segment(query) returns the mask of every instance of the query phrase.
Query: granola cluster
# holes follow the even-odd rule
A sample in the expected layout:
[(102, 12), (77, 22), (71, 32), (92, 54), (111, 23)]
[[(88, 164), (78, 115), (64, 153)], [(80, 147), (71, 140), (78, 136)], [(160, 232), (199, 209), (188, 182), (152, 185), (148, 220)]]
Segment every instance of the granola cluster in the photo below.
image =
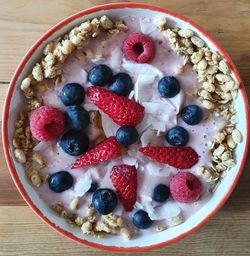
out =
[[(129, 240), (132, 238), (132, 234), (125, 224), (121, 217), (113, 214), (104, 215), (102, 216), (97, 213), (91, 205), (88, 208), (87, 212), (87, 216), (82, 217), (75, 214), (70, 214), (72, 213), (67, 212), (61, 204), (55, 204), (51, 206), (52, 210), (53, 210), (67, 221), (71, 227), (76, 227), (76, 226), (80, 227), (83, 233), (84, 234), (97, 236), (97, 237), (101, 238), (105, 236), (105, 234), (116, 234), (121, 233), (125, 239)], [(77, 205), (79, 201), (79, 198), (76, 198), (71, 201), (70, 207), (72, 210), (77, 208)]]
[[(155, 23), (169, 41), (170, 45), (174, 52), (184, 57), (184, 65), (189, 64), (193, 65), (193, 70), (196, 72), (198, 81), (201, 83), (201, 87), (197, 91), (197, 96), (205, 109), (212, 110), (218, 115), (225, 117), (227, 120), (227, 125), (222, 125), (218, 124), (216, 128), (217, 128), (218, 133), (215, 139), (211, 144), (212, 162), (212, 166), (208, 167), (200, 166), (197, 172), (206, 179), (205, 180), (215, 186), (221, 177), (235, 165), (234, 156), (234, 149), (238, 143), (242, 142), (242, 135), (240, 131), (236, 129), (236, 126), (238, 119), (233, 100), (237, 97), (239, 86), (238, 82), (232, 77), (230, 67), (222, 57), (218, 53), (207, 47), (204, 41), (191, 30), (186, 28), (182, 29), (177, 27), (173, 28), (167, 28), (167, 23), (166, 19), (162, 18), (156, 20)], [(182, 74), (184, 71), (184, 66), (182, 66), (177, 69), (177, 74)]]

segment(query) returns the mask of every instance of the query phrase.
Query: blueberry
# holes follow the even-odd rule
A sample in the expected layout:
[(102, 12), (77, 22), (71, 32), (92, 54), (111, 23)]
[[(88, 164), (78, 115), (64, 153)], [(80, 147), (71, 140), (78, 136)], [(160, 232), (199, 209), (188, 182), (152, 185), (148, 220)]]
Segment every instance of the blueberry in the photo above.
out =
[(128, 146), (136, 142), (139, 136), (137, 129), (135, 127), (127, 125), (124, 125), (119, 128), (116, 133), (116, 138), (119, 143), (127, 147)]
[(114, 210), (117, 205), (118, 199), (117, 201), (117, 197), (113, 190), (109, 189), (99, 189), (95, 191), (92, 198), (92, 204), (94, 209), (99, 213), (103, 215), (106, 215), (110, 213)]
[(53, 191), (57, 193), (60, 193), (71, 188), (73, 184), (73, 178), (71, 174), (69, 172), (65, 171), (60, 171), (53, 174), (49, 177), (48, 182), (49, 188)]
[(177, 95), (180, 91), (180, 85), (178, 81), (175, 77), (171, 76), (165, 76), (161, 78), (158, 83), (158, 90), (161, 96), (165, 98), (171, 98)]
[(66, 84), (62, 89), (59, 94), (59, 97), (63, 103), (63, 104), (67, 106), (72, 105), (79, 105), (83, 103), (85, 96), (85, 91), (83, 87), (79, 84), (75, 83), (68, 83), (70, 84)]
[(95, 66), (89, 71), (88, 76), (88, 80), (92, 85), (99, 86), (104, 86), (108, 84), (111, 81), (112, 77), (112, 71), (108, 66), (103, 64), (100, 64)]
[(98, 186), (98, 183), (97, 182), (93, 182), (92, 181), (91, 186), (90, 188), (87, 192), (91, 193), (97, 190)]
[(66, 119), (70, 129), (77, 130), (82, 130), (86, 129), (89, 125), (90, 121), (90, 117), (88, 111), (85, 110), (85, 109), (78, 105), (73, 105), (75, 106), (70, 106), (66, 108), (65, 115)]
[(189, 135), (187, 131), (187, 130), (182, 127), (178, 126), (176, 126), (168, 130), (165, 136), (166, 139), (169, 144), (173, 146), (184, 146), (188, 143), (189, 139)]
[(184, 107), (181, 113), (181, 118), (182, 118), (184, 122), (190, 125), (195, 125), (201, 122), (203, 115), (202, 111), (200, 107), (196, 105), (189, 105), (185, 107)]
[(153, 191), (153, 200), (155, 200), (157, 202), (162, 203), (166, 201), (169, 198), (170, 194), (170, 190), (168, 186), (167, 188), (167, 186), (163, 184), (160, 184), (156, 186)]
[(153, 223), (153, 221), (149, 218), (148, 213), (142, 210), (138, 210), (133, 216), (132, 223), (133, 221), (134, 226), (140, 229), (146, 229), (150, 227)]
[(59, 144), (62, 149), (68, 154), (73, 156), (77, 156), (82, 154), (86, 152), (88, 150), (89, 146), (89, 139), (87, 135), (82, 131), (81, 131), (70, 130), (63, 134), (63, 135), (60, 140)]
[(111, 81), (108, 85), (109, 90), (121, 96), (125, 96), (129, 95), (129, 94), (133, 88), (133, 83), (131, 77), (126, 73), (119, 73), (114, 76), (113, 76)]

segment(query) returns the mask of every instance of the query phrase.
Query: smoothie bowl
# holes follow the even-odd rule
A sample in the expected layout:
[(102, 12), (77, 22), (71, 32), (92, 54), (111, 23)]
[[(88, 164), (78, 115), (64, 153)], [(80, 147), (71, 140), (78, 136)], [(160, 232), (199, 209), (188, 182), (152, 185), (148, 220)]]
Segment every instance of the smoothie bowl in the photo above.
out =
[(60, 233), (80, 243), (102, 249), (116, 251), (141, 251), (166, 245), (187, 235), (202, 225), (224, 204), (238, 181), (246, 159), (249, 136), (249, 113), (246, 93), (235, 66), (225, 52), (201, 28), (184, 18), (161, 8), (138, 4), (111, 4), (82, 11), (62, 21), (46, 33), (30, 50), (21, 62), (12, 79), (5, 103), (3, 122), (3, 139), (5, 154), (11, 174), (20, 193), (33, 210), (48, 224)]

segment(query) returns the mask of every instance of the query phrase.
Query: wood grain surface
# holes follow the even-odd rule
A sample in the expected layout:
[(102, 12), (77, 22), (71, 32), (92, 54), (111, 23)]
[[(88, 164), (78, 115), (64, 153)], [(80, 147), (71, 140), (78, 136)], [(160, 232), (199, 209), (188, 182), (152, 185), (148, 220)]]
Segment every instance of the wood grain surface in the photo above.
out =
[[(17, 65), (31, 45), (50, 27), (64, 18), (86, 8), (96, 5), (118, 1), (55, 0), (0, 0), (0, 112), (2, 116), (2, 109), (6, 92), (8, 88), (8, 84)], [(40, 220), (25, 203), (18, 193), (10, 176), (4, 159), (2, 147), (0, 147), (0, 255), (115, 255), (115, 253), (104, 253), (75, 243), (59, 235)], [(153, 251), (137, 254), (141, 255), (228, 255), (250, 255), (250, 158), (249, 156), (244, 172), (237, 187), (223, 208), (202, 228), (188, 237), (170, 246)], [(161, 6), (180, 13), (196, 22), (211, 34), (223, 47), (229, 54), (237, 66), (250, 99), (250, 0), (167, 0), (147, 0), (138, 2), (143, 2)]]

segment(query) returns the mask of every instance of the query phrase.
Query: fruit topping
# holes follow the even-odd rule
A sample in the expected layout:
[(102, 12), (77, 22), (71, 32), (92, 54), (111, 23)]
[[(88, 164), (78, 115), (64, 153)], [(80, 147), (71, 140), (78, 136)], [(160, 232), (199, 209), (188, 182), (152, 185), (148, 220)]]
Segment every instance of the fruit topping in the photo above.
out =
[(94, 182), (91, 183), (91, 187), (90, 188), (87, 192), (92, 193), (97, 190), (98, 186), (98, 183), (94, 181)]
[(110, 213), (116, 208), (118, 200), (116, 194), (111, 189), (107, 189), (103, 188), (104, 189), (99, 189), (94, 192), (93, 194), (92, 201), (92, 205), (93, 207), (99, 214), (106, 215)]
[(136, 201), (137, 193), (137, 171), (135, 167), (136, 166), (124, 165), (118, 165), (113, 167), (110, 175), (113, 186), (115, 187), (119, 198), (123, 204), (124, 207), (126, 211), (132, 211), (134, 205)]
[(181, 113), (181, 118), (182, 118), (184, 122), (190, 125), (195, 125), (201, 122), (203, 115), (202, 111), (200, 107), (196, 105), (189, 105), (185, 107), (184, 107)]
[(68, 154), (74, 156), (78, 156), (84, 153), (88, 150), (89, 146), (89, 139), (87, 135), (82, 131), (81, 131), (70, 130), (63, 134), (63, 135), (60, 140), (59, 144), (62, 149)]
[(173, 199), (179, 202), (190, 203), (198, 200), (201, 194), (202, 188), (201, 182), (200, 181), (196, 176), (191, 173), (187, 172), (183, 172), (175, 175), (170, 182), (170, 189), (171, 195)]
[(78, 105), (73, 105), (75, 106), (70, 106), (66, 108), (65, 115), (67, 123), (68, 124), (70, 129), (77, 130), (83, 130), (87, 128), (89, 126), (90, 122), (90, 116), (88, 112), (82, 107)]
[(88, 76), (87, 80), (93, 85), (98, 86), (105, 86), (111, 81), (112, 77), (112, 71), (108, 66), (103, 64), (100, 64), (95, 66), (89, 71)]
[(154, 54), (154, 46), (153, 42), (151, 38), (141, 33), (137, 33), (135, 32), (130, 34), (124, 42), (123, 45), (122, 49), (123, 53), (128, 60), (139, 63), (144, 63), (148, 62), (153, 58)]
[(116, 133), (116, 138), (119, 143), (126, 147), (134, 143), (138, 140), (139, 136), (137, 129), (135, 127), (127, 125), (124, 125), (119, 128)]
[(97, 145), (92, 148), (87, 152), (81, 156), (73, 163), (71, 168), (73, 169), (82, 167), (87, 166), (92, 164), (96, 164), (104, 161), (119, 157), (122, 155), (122, 146), (119, 144), (114, 136), (113, 136), (106, 139)]
[(132, 218), (133, 225), (139, 229), (146, 229), (150, 227), (153, 223), (153, 222), (149, 217), (147, 212), (142, 210), (138, 210), (133, 216), (133, 220)]
[(49, 177), (48, 182), (49, 187), (53, 192), (60, 193), (71, 188), (73, 184), (74, 181), (72, 176), (69, 172), (65, 171), (60, 171), (55, 173), (54, 173)]
[(38, 140), (41, 141), (49, 141), (55, 139), (56, 139), (64, 132), (65, 126), (65, 118), (63, 113), (59, 110), (55, 108), (47, 106), (43, 106), (33, 111), (30, 118), (30, 129), (33, 137)]
[(146, 147), (143, 147), (139, 149), (140, 152), (152, 159), (158, 162), (162, 163), (167, 164), (176, 168), (183, 169), (191, 168), (193, 165), (197, 163), (198, 159), (198, 155), (195, 150), (190, 147), (159, 147), (150, 146)]
[(169, 187), (163, 184), (160, 184), (156, 186), (153, 191), (153, 195), (152, 197), (154, 201), (161, 203), (166, 202), (170, 195), (170, 191)]
[(187, 130), (180, 126), (176, 126), (168, 130), (165, 136), (166, 139), (169, 144), (173, 146), (184, 146), (188, 143), (189, 139), (189, 135), (187, 131)]
[(175, 77), (171, 76), (165, 76), (161, 78), (158, 83), (158, 91), (161, 96), (165, 98), (171, 98), (176, 96), (180, 91), (180, 85), (178, 81)]
[(126, 73), (119, 73), (113, 76), (111, 81), (108, 85), (108, 89), (116, 94), (121, 96), (125, 96), (129, 95), (129, 94), (133, 88), (133, 83), (131, 77)]
[(59, 97), (65, 106), (75, 105), (79, 105), (83, 103), (85, 96), (85, 91), (83, 87), (80, 84), (76, 83), (67, 83), (62, 89), (59, 94)]
[(91, 101), (101, 110), (105, 113), (116, 123), (121, 126), (124, 125), (128, 125), (135, 126), (140, 123), (143, 118), (144, 114), (144, 107), (138, 103), (123, 96), (119, 96), (114, 93), (100, 87), (92, 86), (87, 89), (87, 95), (90, 101)]

